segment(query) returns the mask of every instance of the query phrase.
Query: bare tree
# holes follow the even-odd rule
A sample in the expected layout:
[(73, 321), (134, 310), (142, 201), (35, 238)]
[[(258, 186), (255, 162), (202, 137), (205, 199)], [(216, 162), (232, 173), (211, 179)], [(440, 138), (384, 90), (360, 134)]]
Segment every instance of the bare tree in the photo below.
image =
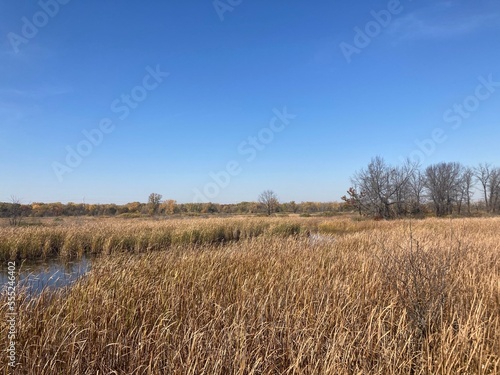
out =
[(419, 169), (415, 169), (414, 173), (411, 174), (408, 182), (409, 194), (409, 199), (410, 209), (412, 214), (418, 213), (422, 211), (422, 207), (425, 187), (425, 176)]
[(412, 179), (415, 180), (415, 176), (419, 169), (418, 163), (412, 162), (408, 158), (402, 166), (393, 168), (391, 170), (390, 177), (391, 187), (393, 190), (395, 198), (396, 216), (402, 216), (406, 215), (412, 211), (412, 190), (411, 183)]
[(364, 211), (369, 211), (369, 207), (368, 207), (363, 204), (364, 198), (362, 194), (358, 193), (354, 187), (350, 187), (347, 191), (347, 195), (342, 196), (341, 198), (345, 203), (347, 207), (351, 207), (356, 209), (359, 213), (361, 217)]
[(461, 180), (462, 186), (461, 188), (462, 198), (464, 200), (467, 207), (467, 212), (470, 216), (471, 212), (471, 201), (473, 194), (472, 190), (474, 186), (474, 171), (471, 167), (466, 167), (462, 172), (462, 176)]
[(491, 172), (488, 187), (488, 192), (490, 208), (490, 212), (494, 213), (498, 211), (500, 202), (500, 168), (492, 168)]
[(491, 166), (488, 162), (484, 164), (479, 164), (479, 166), (474, 169), (476, 179), (481, 185), (483, 189), (484, 199), (486, 210), (489, 211), (488, 188), (489, 181), (491, 173)]
[(498, 205), (500, 204), (500, 167), (493, 167), (490, 163), (479, 164), (474, 170), (474, 174), (478, 182), (480, 182), (483, 191), (485, 207), (487, 212), (495, 212), (499, 209)]
[(465, 167), (459, 163), (440, 163), (428, 166), (422, 173), (418, 164), (407, 159), (402, 166), (394, 167), (389, 165), (380, 157), (374, 157), (367, 167), (357, 171), (351, 179), (353, 185), (341, 199), (346, 202), (346, 206), (355, 208), (361, 214), (388, 219), (422, 212), (424, 205), (429, 202), (433, 204), (436, 216), (442, 216), (454, 213), (461, 214), (466, 208), (467, 214), (471, 215), (471, 207), (474, 203), (472, 199), (476, 182), (480, 182), (484, 196), (484, 207), (487, 212), (495, 213), (500, 211), (500, 168), (487, 164), (481, 164), (476, 168)]
[(276, 211), (279, 204), (279, 201), (277, 195), (271, 190), (266, 190), (260, 194), (258, 198), (259, 203), (263, 204), (264, 205), (266, 209), (267, 215), (271, 215), (272, 213)]
[(392, 167), (386, 164), (383, 158), (379, 157), (375, 157), (371, 161), (367, 168), (356, 172), (352, 180), (354, 187), (353, 191), (357, 192), (358, 207), (362, 207), (365, 212), (371, 215), (388, 219), (406, 214), (407, 210), (407, 203), (409, 192), (409, 184), (410, 178), (415, 171), (417, 166), (408, 161), (401, 167)]
[(11, 196), (11, 201), (9, 217), (9, 224), (13, 226), (17, 226), (21, 224), (22, 216), (22, 209), (20, 199), (14, 196)]
[(153, 215), (157, 213), (161, 203), (162, 195), (160, 194), (155, 193), (151, 193), (149, 196), (148, 201), (148, 209), (150, 214)]
[(436, 216), (443, 216), (452, 213), (453, 204), (457, 199), (459, 197), (461, 172), (463, 168), (459, 163), (440, 163), (438, 164), (431, 165), (426, 168), (426, 186), (429, 195), (434, 205)]

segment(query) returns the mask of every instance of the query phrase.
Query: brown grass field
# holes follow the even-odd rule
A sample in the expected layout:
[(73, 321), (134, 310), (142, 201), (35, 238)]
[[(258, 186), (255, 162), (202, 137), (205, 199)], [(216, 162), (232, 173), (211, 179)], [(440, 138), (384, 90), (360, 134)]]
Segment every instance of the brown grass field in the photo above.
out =
[[(84, 254), (96, 255), (91, 272), (71, 287), (30, 297), (24, 290), (17, 293), (17, 357), (19, 364), (13, 372), (8, 367), (5, 351), (0, 358), (0, 373), (33, 374), (457, 374), (500, 374), (500, 218), (454, 219), (429, 219), (414, 221), (356, 221), (348, 218), (217, 218), (178, 220), (137, 220), (103, 219), (74, 221), (16, 228), (0, 227), (0, 255), (4, 261), (59, 256), (64, 259), (76, 258)], [(6, 319), (2, 319), (1, 336), (5, 348), (8, 329)], [(2, 301), (0, 312), (3, 318), (7, 313), (7, 303)]]

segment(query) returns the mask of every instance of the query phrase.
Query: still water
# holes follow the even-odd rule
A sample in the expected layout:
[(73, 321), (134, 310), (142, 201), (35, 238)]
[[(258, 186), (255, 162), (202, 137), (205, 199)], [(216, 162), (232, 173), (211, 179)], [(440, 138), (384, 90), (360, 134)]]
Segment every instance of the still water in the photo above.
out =
[[(64, 262), (59, 259), (48, 260), (32, 262), (24, 262), (16, 261), (15, 270), (17, 288), (26, 287), (29, 294), (38, 294), (46, 288), (51, 289), (63, 288), (70, 285), (83, 276), (91, 269), (91, 259), (84, 257), (79, 260)], [(7, 285), (8, 279), (8, 271), (7, 262), (4, 262), (0, 271), (0, 285), (2, 289)]]

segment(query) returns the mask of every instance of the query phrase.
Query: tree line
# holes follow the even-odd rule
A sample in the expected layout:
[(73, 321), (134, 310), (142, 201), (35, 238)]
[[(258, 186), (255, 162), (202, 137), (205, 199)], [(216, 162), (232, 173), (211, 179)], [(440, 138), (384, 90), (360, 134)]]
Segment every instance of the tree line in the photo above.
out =
[[(356, 172), (351, 179), (352, 186), (342, 198), (345, 204), (356, 210), (362, 215), (372, 216), (377, 218), (390, 219), (412, 215), (426, 214), (431, 209), (437, 217), (455, 214), (460, 215), (466, 214), (471, 216), (473, 208), (494, 214), (500, 212), (500, 168), (487, 163), (472, 167), (465, 166), (457, 162), (443, 162), (430, 165), (423, 169), (417, 164), (409, 160), (398, 166), (389, 165), (383, 158), (378, 156), (372, 159), (368, 166)], [(475, 193), (479, 194), (479, 199), (472, 199)]]
[(342, 210), (343, 204), (336, 202), (280, 202), (272, 199), (268, 202), (243, 202), (232, 204), (206, 203), (180, 203), (171, 199), (162, 200), (144, 202), (131, 202), (123, 205), (113, 204), (63, 203), (59, 202), (51, 203), (36, 202), (27, 204), (8, 202), (0, 202), (0, 218), (8, 218), (12, 225), (18, 224), (22, 218), (31, 217), (87, 216), (116, 216), (127, 217), (159, 215), (184, 215), (191, 216), (212, 214), (217, 215), (260, 214), (265, 215), (277, 213), (316, 214), (336, 214)]
[[(472, 167), (465, 166), (457, 162), (446, 162), (430, 165), (424, 169), (409, 160), (398, 166), (389, 165), (382, 157), (377, 156), (371, 160), (368, 166), (356, 172), (351, 179), (352, 186), (339, 202), (280, 202), (273, 190), (264, 190), (255, 202), (242, 202), (233, 204), (205, 203), (178, 203), (172, 199), (162, 200), (162, 194), (151, 193), (146, 203), (134, 202), (121, 205), (113, 204), (57, 203), (47, 203), (37, 202), (23, 205), (18, 198), (12, 197), (10, 202), (0, 202), (0, 218), (8, 218), (11, 225), (19, 225), (24, 217), (91, 216), (120, 216), (124, 217), (168, 215), (233, 214), (262, 214), (289, 213), (306, 215), (313, 214), (335, 215), (339, 213), (356, 211), (361, 215), (384, 219), (391, 219), (408, 216), (423, 216), (432, 213), (439, 217), (450, 215), (470, 215), (474, 212), (500, 213), (500, 167), (485, 163)], [(474, 199), (475, 193), (478, 199)]]

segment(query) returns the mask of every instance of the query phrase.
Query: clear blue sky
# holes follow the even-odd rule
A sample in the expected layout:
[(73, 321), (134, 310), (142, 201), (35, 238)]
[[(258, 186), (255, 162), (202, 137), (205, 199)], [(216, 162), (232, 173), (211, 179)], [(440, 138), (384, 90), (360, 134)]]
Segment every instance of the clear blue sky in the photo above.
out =
[[(423, 165), (443, 161), (456, 161), (472, 165), (487, 161), (500, 166), (500, 73), (500, 2), (491, 0), (465, 1), (287, 1), (233, 0), (181, 2), (151, 0), (146, 2), (78, 0), (19, 1), (1, 2), (0, 8), (0, 201), (8, 201), (13, 194), (26, 203), (44, 201), (114, 203), (145, 201), (151, 191), (181, 202), (192, 202), (195, 188), (210, 195), (208, 200), (229, 203), (256, 199), (261, 190), (273, 189), (283, 201), (337, 201), (349, 186), (349, 177), (378, 154), (394, 165), (407, 156), (419, 158)], [(274, 117), (286, 108), (285, 124)], [(224, 175), (215, 186), (209, 173)], [(94, 145), (85, 137), (84, 131), (94, 134)], [(99, 136), (95, 131), (101, 124), (106, 132)], [(426, 154), (419, 151), (416, 141), (421, 141)], [(233, 176), (225, 176), (228, 162)]]

